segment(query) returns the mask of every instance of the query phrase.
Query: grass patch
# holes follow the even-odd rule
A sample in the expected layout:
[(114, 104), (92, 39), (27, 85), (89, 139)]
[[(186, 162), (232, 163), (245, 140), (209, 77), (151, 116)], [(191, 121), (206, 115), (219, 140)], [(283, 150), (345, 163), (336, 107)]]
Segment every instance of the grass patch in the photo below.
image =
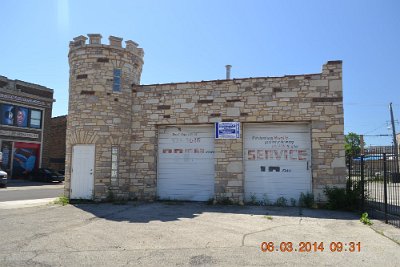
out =
[(54, 204), (56, 204), (64, 206), (69, 204), (69, 200), (68, 198), (64, 196), (60, 196), (57, 200), (54, 201)]
[(269, 220), (273, 220), (273, 217), (268, 215), (265, 215), (264, 218)]
[(360, 223), (361, 222), (366, 225), (372, 225), (372, 223), (370, 219), (368, 217), (368, 213), (366, 212), (364, 212), (361, 217), (360, 219)]

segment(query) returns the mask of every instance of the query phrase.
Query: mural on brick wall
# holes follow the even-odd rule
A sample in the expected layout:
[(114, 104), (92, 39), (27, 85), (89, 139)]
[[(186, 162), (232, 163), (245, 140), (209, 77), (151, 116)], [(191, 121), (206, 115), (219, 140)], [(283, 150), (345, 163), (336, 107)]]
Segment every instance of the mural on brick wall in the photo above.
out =
[(15, 142), (14, 147), (13, 174), (14, 178), (27, 178), (34, 170), (38, 166), (38, 162), (40, 149), (40, 145), (38, 144), (25, 143), (19, 142)]

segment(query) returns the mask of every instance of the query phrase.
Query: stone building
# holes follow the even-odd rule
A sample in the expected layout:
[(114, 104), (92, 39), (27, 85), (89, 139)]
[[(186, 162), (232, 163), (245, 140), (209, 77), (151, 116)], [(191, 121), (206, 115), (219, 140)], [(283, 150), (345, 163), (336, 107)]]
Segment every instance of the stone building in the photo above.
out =
[(246, 201), (275, 201), (280, 198), (297, 200), (301, 193), (312, 192), (317, 200), (324, 200), (323, 192), (324, 186), (345, 186), (345, 167), (342, 88), (342, 61), (330, 61), (323, 65), (321, 73), (311, 74), (235, 79), (148, 85), (140, 85), (144, 52), (134, 41), (126, 41), (126, 47), (122, 48), (122, 38), (109, 36), (110, 45), (101, 44), (101, 35), (89, 34), (89, 44), (84, 36), (76, 37), (70, 44), (69, 58), (70, 70), (70, 90), (66, 154), (66, 195), (72, 198), (85, 198), (102, 200), (111, 195), (123, 198), (150, 200), (154, 199), (209, 200), (229, 199), (239, 203)]
[(11, 80), (4, 76), (0, 76), (0, 143), (3, 156), (2, 168), (13, 178), (27, 178), (30, 172), (34, 169), (40, 167), (46, 167), (49, 163), (49, 152), (51, 148), (47, 142), (50, 132), (50, 124), (53, 101), (53, 90), (46, 87), (18, 80)]

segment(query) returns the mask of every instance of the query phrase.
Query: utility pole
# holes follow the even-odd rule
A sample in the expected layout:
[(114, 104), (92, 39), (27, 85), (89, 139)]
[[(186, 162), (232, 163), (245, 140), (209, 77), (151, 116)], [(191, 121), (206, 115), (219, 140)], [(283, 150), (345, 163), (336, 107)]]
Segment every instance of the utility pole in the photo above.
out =
[(395, 128), (394, 117), (393, 112), (392, 103), (390, 103), (389, 108), (390, 108), (391, 122), (393, 135), (393, 139), (395, 158), (396, 162), (395, 166), (396, 170), (395, 170), (397, 174), (399, 171), (399, 167), (398, 150), (398, 146), (396, 138), (396, 133)]
[(364, 155), (365, 151), (364, 150), (364, 135), (360, 135), (360, 154), (363, 155)]

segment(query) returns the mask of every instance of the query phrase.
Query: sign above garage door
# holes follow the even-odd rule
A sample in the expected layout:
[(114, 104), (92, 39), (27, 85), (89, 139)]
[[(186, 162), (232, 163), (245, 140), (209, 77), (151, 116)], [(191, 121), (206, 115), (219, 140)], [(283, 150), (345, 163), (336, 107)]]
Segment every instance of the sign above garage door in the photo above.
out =
[(240, 122), (218, 122), (216, 123), (215, 124), (215, 138), (218, 139), (239, 139), (240, 137)]
[(309, 124), (291, 124), (245, 124), (244, 137), (245, 181), (245, 198), (248, 200), (256, 198), (260, 200), (267, 198), (271, 201), (275, 201), (280, 197), (285, 197), (288, 201), (292, 198), (297, 201), (301, 193), (306, 193), (311, 191), (311, 141)]

